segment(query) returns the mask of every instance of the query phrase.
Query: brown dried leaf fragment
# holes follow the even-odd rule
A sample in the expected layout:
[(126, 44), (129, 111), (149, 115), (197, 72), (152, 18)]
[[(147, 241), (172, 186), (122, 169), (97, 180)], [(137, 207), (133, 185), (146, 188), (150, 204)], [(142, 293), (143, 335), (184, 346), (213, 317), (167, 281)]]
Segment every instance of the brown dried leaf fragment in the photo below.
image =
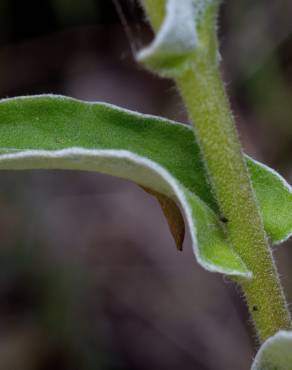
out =
[(166, 196), (151, 189), (139, 186), (144, 190), (151, 195), (155, 197), (158, 201), (166, 218), (171, 233), (174, 239), (176, 246), (179, 251), (183, 251), (183, 243), (185, 235), (185, 225), (183, 216), (180, 209), (175, 202), (170, 198)]

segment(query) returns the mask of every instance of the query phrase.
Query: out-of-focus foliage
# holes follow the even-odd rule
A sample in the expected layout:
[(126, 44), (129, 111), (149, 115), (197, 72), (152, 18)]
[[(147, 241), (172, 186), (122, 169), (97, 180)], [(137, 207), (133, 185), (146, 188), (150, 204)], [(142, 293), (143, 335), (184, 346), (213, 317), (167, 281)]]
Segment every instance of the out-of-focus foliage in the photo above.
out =
[(15, 247), (2, 248), (0, 254), (0, 323), (2, 328), (0, 338), (1, 343), (0, 356), (0, 369), (19, 368), (24, 370), (55, 369), (69, 370), (74, 369), (112, 369), (118, 366), (109, 356), (105, 343), (101, 341), (101, 332), (94, 333), (91, 328), (91, 322), (86, 317), (84, 302), (88, 301), (88, 296), (91, 292), (89, 276), (83, 269), (81, 264), (68, 264), (66, 270), (58, 263), (54, 263), (46, 253), (42, 245), (27, 246), (25, 242), (19, 241)]

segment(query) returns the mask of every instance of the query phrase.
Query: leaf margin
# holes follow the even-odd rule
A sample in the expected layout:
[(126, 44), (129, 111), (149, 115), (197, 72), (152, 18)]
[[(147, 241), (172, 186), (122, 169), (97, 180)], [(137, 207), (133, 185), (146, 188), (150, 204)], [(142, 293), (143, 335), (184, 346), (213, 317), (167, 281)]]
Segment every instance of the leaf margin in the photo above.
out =
[[(236, 276), (244, 278), (251, 278), (251, 274), (246, 268), (238, 255), (233, 251), (234, 256), (242, 266), (242, 271), (223, 268), (219, 264), (215, 265), (204, 260), (200, 251), (197, 235), (196, 223), (190, 206), (183, 191), (183, 187), (168, 171), (158, 164), (152, 161), (125, 150), (104, 150), (75, 148), (70, 148), (59, 150), (27, 150), (24, 152), (19, 151), (15, 153), (0, 155), (0, 170), (11, 169), (18, 169), (22, 170), (29, 169), (80, 169), (86, 172), (86, 169), (76, 168), (76, 163), (80, 162), (81, 155), (89, 156), (96, 156), (112, 157), (118, 159), (125, 159), (135, 164), (146, 167), (151, 170), (165, 181), (169, 190), (168, 194), (172, 199), (174, 195), (182, 208), (190, 231), (193, 251), (197, 261), (203, 268), (211, 272), (216, 272), (232, 276)], [(47, 160), (64, 158), (64, 155), (73, 155), (73, 161), (77, 160), (74, 166), (58, 167)], [(30, 167), (23, 167), (23, 163), (16, 167), (10, 166), (14, 161), (19, 163), (18, 160), (31, 160), (35, 163)], [(44, 161), (48, 166), (41, 165), (36, 165), (35, 158), (42, 158), (43, 155)], [(201, 202), (212, 215), (213, 211), (198, 198), (198, 202)], [(128, 178), (122, 175), (117, 177)], [(5, 163), (5, 167), (3, 169), (3, 163)], [(218, 217), (214, 213), (214, 218)], [(94, 169), (89, 170), (94, 172)], [(107, 172), (97, 171), (103, 173)]]
[[(54, 102), (56, 100), (59, 104), (60, 102), (68, 104), (72, 103), (82, 105), (83, 108), (91, 109), (95, 106), (105, 108), (110, 111), (112, 110), (117, 114), (125, 114), (132, 118), (138, 119), (150, 120), (147, 124), (147, 125), (156, 123), (157, 125), (161, 124), (165, 128), (172, 127), (172, 129), (176, 130), (176, 138), (178, 134), (183, 135), (183, 143), (187, 139), (189, 143), (191, 137), (195, 148), (195, 138), (191, 127), (183, 124), (160, 117), (139, 113), (107, 103), (93, 102), (87, 102), (72, 98), (56, 95), (49, 94), (45, 95), (28, 96), (4, 99), (0, 101), (0, 113), (1, 111), (1, 104), (12, 102), (17, 102), (13, 109), (17, 109), (19, 104), (21, 109), (21, 104), (23, 100), (29, 100), (37, 103), (39, 98), (41, 104), (43, 99)], [(286, 190), (292, 198), (291, 188), (289, 185), (277, 172), (269, 168), (269, 167), (246, 156), (249, 168), (255, 167), (257, 169), (263, 169), (266, 175), (272, 176), (278, 183), (282, 184), (282, 188)], [(284, 236), (286, 240), (292, 232), (292, 226), (288, 234)], [(6, 149), (10, 153), (14, 151), (11, 147)], [(143, 184), (149, 187), (151, 187), (151, 184)], [(188, 153), (193, 153), (193, 149), (191, 149)], [(3, 146), (0, 150), (0, 153), (3, 152)], [(159, 192), (162, 189), (153, 189)], [(174, 176), (171, 172), (169, 176)], [(18, 148), (15, 153), (19, 152)], [(206, 203), (210, 209), (211, 210), (208, 203)], [(253, 177), (252, 172), (250, 177)], [(185, 151), (185, 144), (183, 149)], [(52, 150), (48, 151), (52, 153)], [(179, 181), (180, 185), (182, 185), (180, 181)], [(185, 190), (187, 189), (184, 185)], [(193, 184), (192, 186), (197, 186)], [(224, 229), (224, 225), (222, 225)]]
[[(251, 370), (292, 370), (292, 353), (291, 349), (292, 345), (292, 331), (281, 330), (271, 337), (266, 340), (260, 348), (254, 360), (252, 365)], [(288, 361), (290, 362), (280, 364), (280, 368), (278, 358), (279, 353), (277, 349), (282, 346), (283, 350), (288, 341), (289, 348)], [(273, 355), (273, 351), (275, 348), (277, 353)], [(289, 367), (286, 367), (287, 363)], [(285, 367), (282, 367), (283, 364)]]

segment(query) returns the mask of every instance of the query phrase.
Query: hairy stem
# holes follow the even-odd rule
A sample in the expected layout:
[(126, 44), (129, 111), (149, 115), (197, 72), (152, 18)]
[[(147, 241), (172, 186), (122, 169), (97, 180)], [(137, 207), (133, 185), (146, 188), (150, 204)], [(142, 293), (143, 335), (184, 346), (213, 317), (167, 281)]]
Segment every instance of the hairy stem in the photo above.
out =
[(196, 71), (190, 70), (178, 79), (177, 83), (194, 125), (195, 134), (200, 146), (211, 184), (223, 216), (228, 220), (227, 227), (228, 236), (234, 248), (241, 257), (253, 275), (252, 279), (239, 281), (242, 287), (259, 336), (262, 341), (275, 334), (278, 330), (291, 328), (290, 317), (277, 272), (254, 195), (245, 161), (241, 149), (233, 119), (220, 75), (217, 68), (196, 64)]
[[(211, 52), (202, 58), (195, 58), (191, 67), (175, 80), (193, 123), (195, 135), (200, 146), (209, 179), (223, 217), (228, 221), (226, 225), (228, 238), (253, 275), (252, 279), (238, 281), (241, 285), (260, 340), (264, 341), (281, 329), (291, 329), (291, 320), (276, 268), (264, 229), (263, 224), (253, 191), (247, 167), (242, 152), (235, 125), (218, 66), (210, 56), (215, 54)], [(159, 0), (160, 12), (156, 11), (155, 1), (145, 0), (145, 7), (150, 19), (154, 21), (153, 28), (157, 29), (159, 24), (158, 15), (160, 13), (160, 24), (162, 20), (161, 4)], [(216, 39), (214, 30), (214, 40)]]

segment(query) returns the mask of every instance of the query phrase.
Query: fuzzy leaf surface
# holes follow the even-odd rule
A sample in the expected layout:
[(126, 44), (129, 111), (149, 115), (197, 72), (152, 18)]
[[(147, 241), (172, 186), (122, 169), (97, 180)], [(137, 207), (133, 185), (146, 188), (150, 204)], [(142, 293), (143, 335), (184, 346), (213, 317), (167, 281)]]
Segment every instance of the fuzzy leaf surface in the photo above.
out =
[[(8, 99), (0, 102), (0, 169), (72, 169), (88, 171), (95, 171), (128, 179), (144, 187), (164, 195), (177, 203), (184, 213), (186, 222), (190, 230), (194, 252), (199, 263), (206, 269), (231, 275), (250, 276), (246, 267), (225, 238), (224, 224), (220, 220), (218, 209), (207, 180), (197, 144), (192, 131), (188, 126), (155, 117), (132, 112), (103, 103), (88, 103), (64, 97), (63, 96), (42, 96)], [(279, 175), (265, 166), (247, 158), (255, 191), (262, 213), (267, 232), (275, 242), (287, 238), (291, 233), (292, 228), (291, 211), (292, 200), (291, 189)]]
[(252, 366), (251, 370), (292, 370), (292, 350), (291, 352), (292, 344), (292, 332), (284, 331), (279, 331), (276, 335), (268, 339), (261, 347), (256, 357)]

